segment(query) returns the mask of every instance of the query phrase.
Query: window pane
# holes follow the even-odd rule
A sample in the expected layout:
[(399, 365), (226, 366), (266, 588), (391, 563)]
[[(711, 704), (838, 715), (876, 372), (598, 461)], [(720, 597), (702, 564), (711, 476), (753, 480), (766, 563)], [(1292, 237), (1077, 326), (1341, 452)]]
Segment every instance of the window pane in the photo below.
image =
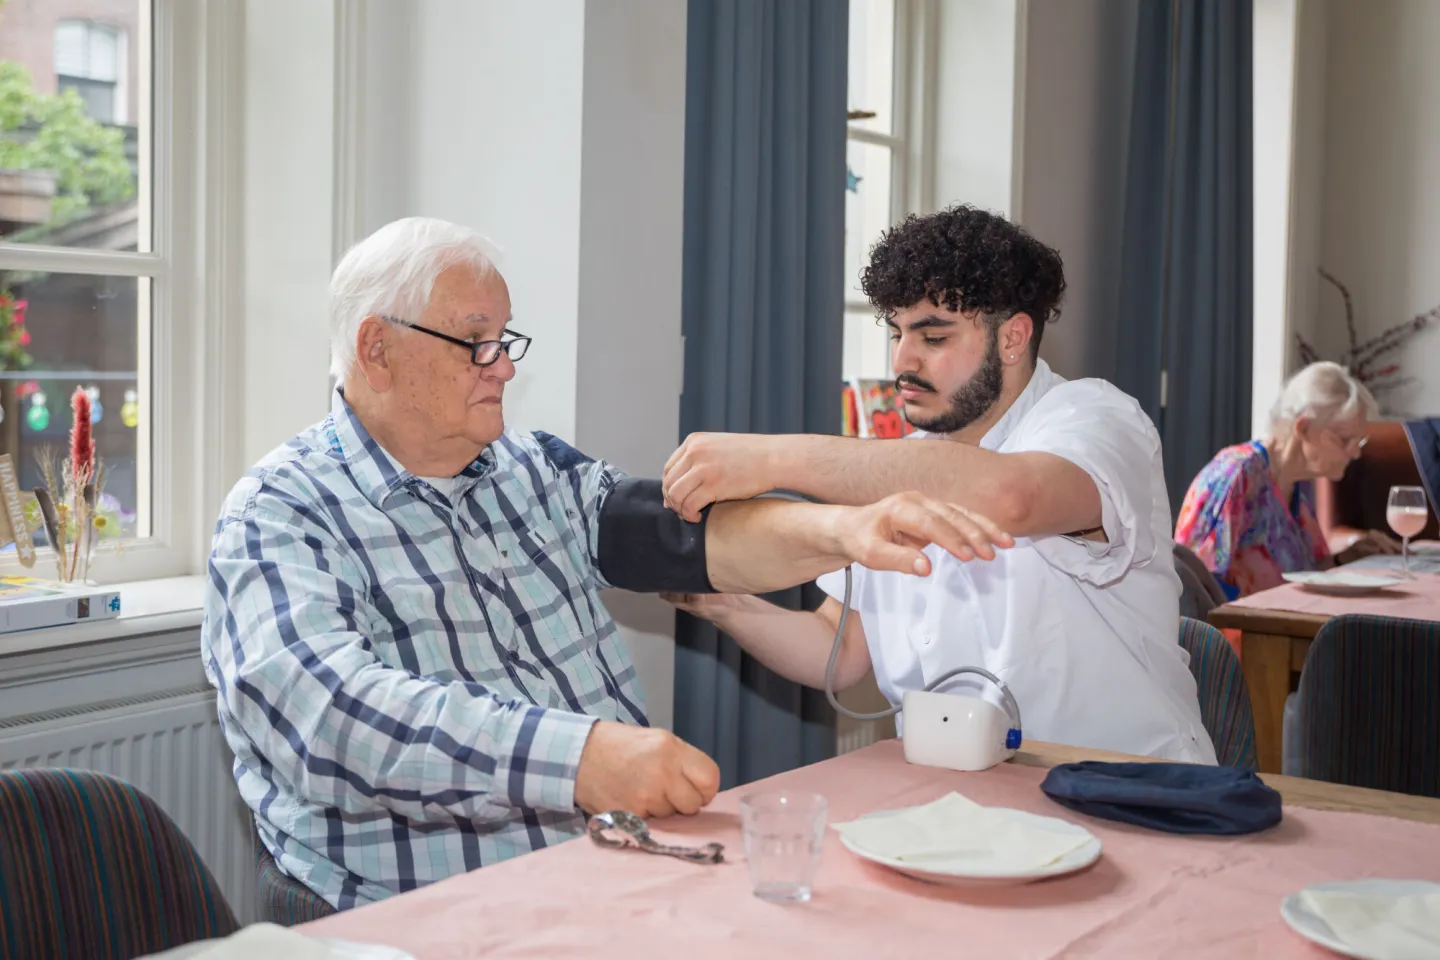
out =
[(104, 466), (101, 505), (110, 535), (134, 536), (147, 534), (149, 503), (142, 503), (142, 474), (149, 466), (138, 461), (140, 418), (145, 402), (137, 363), (140, 323), (148, 324), (149, 281), (132, 278), (8, 272), (0, 270), (0, 452), (12, 455), (23, 490), (43, 485), (41, 462), (48, 450), (64, 459), (72, 421), (70, 400), (77, 387), (89, 392), (93, 405), (92, 424), (97, 456)]
[(864, 380), (874, 380), (881, 381), (890, 379), (889, 340), (887, 329), (872, 311), (851, 310), (846, 312), (844, 322), (843, 376), (846, 381), (852, 383)]
[(894, 46), (895, 0), (851, 0), (848, 60), (848, 106), (850, 111), (868, 111), (877, 114), (874, 118), (850, 121), (853, 127), (884, 133), (893, 133)]
[(148, 24), (149, 0), (92, 0), (83, 7), (104, 23), (61, 18), (75, 10), (73, 0), (28, 0), (4, 4), (0, 29), (0, 125), (0, 241), (123, 250), (150, 250), (149, 211), (141, 207), (149, 196), (141, 174), (149, 165), (148, 98), (150, 63), (141, 63), (141, 26)]
[(864, 302), (865, 298), (860, 286), (860, 274), (868, 260), (870, 248), (891, 224), (891, 182), (892, 156), (890, 148), (851, 140), (847, 145), (848, 180), (846, 198), (845, 279), (845, 298), (847, 303)]

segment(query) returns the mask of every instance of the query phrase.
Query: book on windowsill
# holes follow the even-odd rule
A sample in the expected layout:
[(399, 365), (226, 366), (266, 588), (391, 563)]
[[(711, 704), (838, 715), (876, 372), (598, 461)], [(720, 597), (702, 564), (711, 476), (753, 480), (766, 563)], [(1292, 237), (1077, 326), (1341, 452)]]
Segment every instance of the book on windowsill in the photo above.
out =
[(121, 609), (119, 589), (79, 584), (67, 584), (56, 581), (22, 576), (2, 576), (0, 580), (0, 634), (118, 617)]

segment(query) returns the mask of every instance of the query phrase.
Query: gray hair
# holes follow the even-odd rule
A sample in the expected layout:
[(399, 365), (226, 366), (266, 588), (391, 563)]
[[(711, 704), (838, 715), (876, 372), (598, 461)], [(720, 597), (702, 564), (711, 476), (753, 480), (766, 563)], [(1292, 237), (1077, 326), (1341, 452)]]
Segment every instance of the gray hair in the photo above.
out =
[(392, 316), (415, 322), (427, 306), (437, 276), (451, 267), (468, 266), (480, 280), (495, 273), (499, 250), (473, 229), (433, 218), (413, 217), (390, 222), (351, 248), (340, 261), (332, 275), (329, 292), (331, 347), (330, 375), (342, 382), (353, 368), (356, 358), (356, 339), (362, 321), (369, 316)]
[(1326, 361), (1313, 363), (1296, 373), (1287, 381), (1271, 411), (1270, 424), (1272, 433), (1287, 428), (1303, 417), (1325, 424), (1361, 412), (1367, 420), (1378, 417), (1378, 406), (1369, 390), (1338, 363)]

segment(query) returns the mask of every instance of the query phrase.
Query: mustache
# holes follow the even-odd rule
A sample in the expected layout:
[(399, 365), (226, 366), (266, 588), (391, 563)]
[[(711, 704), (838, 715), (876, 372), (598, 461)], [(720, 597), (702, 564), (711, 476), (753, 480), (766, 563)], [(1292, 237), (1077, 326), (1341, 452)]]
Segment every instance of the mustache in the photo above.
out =
[(913, 375), (907, 374), (902, 374), (896, 378), (895, 383), (897, 390), (903, 386), (909, 385), (915, 388), (931, 392), (937, 392), (935, 387), (931, 384)]

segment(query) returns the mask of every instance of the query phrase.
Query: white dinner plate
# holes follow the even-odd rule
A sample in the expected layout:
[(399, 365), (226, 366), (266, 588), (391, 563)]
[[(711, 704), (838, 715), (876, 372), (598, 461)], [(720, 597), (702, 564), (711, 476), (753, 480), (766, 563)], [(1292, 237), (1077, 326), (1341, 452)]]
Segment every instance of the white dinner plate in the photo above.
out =
[(1356, 596), (1370, 594), (1405, 582), (1405, 578), (1378, 573), (1369, 573), (1338, 568), (1326, 571), (1305, 571), (1284, 573), (1283, 577), (1287, 582), (1296, 583), (1314, 592), (1339, 596)]
[[(386, 945), (357, 943), (330, 938), (318, 938), (318, 942), (327, 946), (331, 960), (416, 960), (411, 954)], [(147, 955), (140, 960), (192, 960), (208, 951), (223, 949), (223, 938), (194, 942), (156, 954)]]
[[(1375, 955), (1358, 951), (1339, 940), (1324, 919), (1308, 909), (1300, 892), (1286, 896), (1281, 905), (1281, 915), (1286, 924), (1299, 935), (1340, 955), (1358, 960), (1380, 960)], [(1308, 889), (1393, 897), (1434, 892), (1436, 884), (1415, 880), (1363, 879), (1317, 884)]]
[[(992, 808), (995, 813), (1004, 815), (1029, 827), (1088, 837), (1086, 842), (1049, 865), (1024, 872), (1003, 871), (999, 872), (987, 871), (962, 858), (951, 860), (926, 860), (923, 868), (912, 862), (875, 854), (854, 843), (842, 833), (840, 839), (843, 845), (857, 856), (916, 879), (944, 885), (985, 886), (1017, 885), (1074, 872), (1088, 867), (1100, 857), (1102, 849), (1101, 841), (1082, 827), (1062, 820), (1007, 808)], [(907, 812), (902, 809), (874, 812), (866, 817), (894, 816)]]

